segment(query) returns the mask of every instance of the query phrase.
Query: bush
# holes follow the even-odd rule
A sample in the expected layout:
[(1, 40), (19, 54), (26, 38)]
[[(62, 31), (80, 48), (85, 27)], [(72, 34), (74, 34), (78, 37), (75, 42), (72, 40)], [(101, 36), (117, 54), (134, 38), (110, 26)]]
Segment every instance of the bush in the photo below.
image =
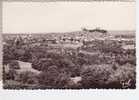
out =
[(32, 67), (37, 70), (42, 71), (47, 71), (49, 66), (50, 66), (54, 65), (54, 61), (51, 60), (53, 59), (41, 58), (34, 58), (32, 62)]
[(111, 66), (107, 65), (103, 64), (105, 65), (96, 65), (84, 66), (83, 70), (81, 74), (82, 78), (82, 82), (81, 82), (83, 87), (86, 88), (98, 88), (102, 87), (101, 88), (106, 85), (108, 80), (110, 76), (113, 72), (113, 70)]
[(16, 56), (15, 58), (14, 51), (14, 47), (10, 46), (3, 46), (3, 62), (7, 61), (8, 60), (15, 60)]
[(9, 72), (8, 73), (4, 72), (3, 73), (3, 78), (4, 82), (6, 80), (14, 80), (16, 75), (17, 75), (16, 71), (13, 69), (9, 69)]
[(17, 74), (16, 70), (21, 68), (19, 66), (19, 65), (17, 61), (8, 61), (6, 66), (5, 64), (3, 67), (3, 77), (4, 81), (7, 80), (14, 80), (16, 75), (17, 75)]
[[(136, 69), (134, 65), (132, 65), (129, 63), (125, 64), (121, 66), (118, 66), (114, 73), (110, 75), (109, 80), (109, 84), (115, 83), (119, 84), (120, 89), (121, 88), (125, 88), (122, 86), (125, 82), (126, 83), (130, 80), (132, 81), (130, 82), (132, 83), (128, 84), (128, 88), (135, 88), (135, 86), (136, 80), (135, 82), (136, 78), (136, 74), (135, 69)], [(112, 85), (113, 87), (115, 86), (113, 85)]]
[(23, 72), (19, 73), (16, 77), (16, 81), (18, 81), (24, 84), (37, 84), (38, 82), (37, 75), (35, 73), (28, 71)]
[(63, 71), (59, 72), (58, 69), (58, 67), (56, 66), (50, 66), (47, 71), (43, 72), (40, 74), (38, 80), (39, 78), (39, 82), (41, 86), (42, 85), (44, 88), (66, 88), (67, 83), (69, 79), (69, 76), (65, 71), (61, 72)]
[(39, 83), (42, 85), (47, 86), (49, 86), (52, 87), (50, 86), (55, 87), (56, 86), (56, 82), (58, 74), (59, 74), (57, 68), (57, 66), (50, 66), (47, 71), (42, 72), (39, 76)]
[(60, 72), (57, 78), (56, 84), (57, 88), (69, 88), (68, 82), (70, 81), (70, 75), (69, 74), (65, 72), (61, 72), (61, 74)]
[(124, 87), (129, 88), (135, 88), (136, 78), (135, 66), (130, 64), (131, 63), (129, 63), (122, 65), (122, 66), (118, 64), (108, 65), (102, 64), (104, 65), (96, 65), (84, 66), (82, 73), (81, 72), (82, 78), (82, 86), (85, 88), (126, 88)]

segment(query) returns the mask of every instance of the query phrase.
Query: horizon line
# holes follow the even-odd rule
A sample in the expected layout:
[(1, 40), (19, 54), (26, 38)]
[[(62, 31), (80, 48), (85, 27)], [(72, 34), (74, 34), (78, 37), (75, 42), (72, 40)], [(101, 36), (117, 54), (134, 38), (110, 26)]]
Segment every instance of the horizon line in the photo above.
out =
[[(55, 33), (59, 33), (59, 34), (63, 33), (67, 33), (78, 32), (82, 32), (82, 30), (77, 30), (75, 31), (60, 32), (2, 32), (2, 34), (44, 34)], [(135, 32), (134, 31), (136, 32), (136, 29), (132, 29), (134, 30), (108, 30), (106, 31), (111, 32), (114, 31), (112, 32), (120, 31), (118, 32), (122, 31), (126, 31), (133, 32), (131, 31)]]

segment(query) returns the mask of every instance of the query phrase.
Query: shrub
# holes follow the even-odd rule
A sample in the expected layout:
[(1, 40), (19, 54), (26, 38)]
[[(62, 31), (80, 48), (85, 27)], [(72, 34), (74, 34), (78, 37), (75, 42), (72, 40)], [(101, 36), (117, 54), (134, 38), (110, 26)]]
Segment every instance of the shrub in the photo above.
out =
[(3, 60), (4, 62), (8, 60), (14, 60), (15, 58), (15, 56), (13, 52), (14, 52), (14, 47), (10, 46), (5, 46), (4, 44), (3, 49)]
[(113, 70), (111, 66), (103, 64), (104, 65), (96, 65), (84, 66), (84, 68), (81, 74), (82, 78), (82, 82), (81, 82), (83, 87), (88, 88), (99, 88), (105, 86), (105, 85), (107, 82), (110, 76), (113, 72)]
[(119, 66), (118, 65), (117, 70), (114, 70), (116, 71), (112, 74), (111, 75), (108, 81), (109, 84), (114, 83), (114, 82), (120, 85), (120, 86), (118, 87), (123, 88), (122, 83), (125, 83), (129, 81), (130, 79), (131, 81), (131, 82), (128, 87), (129, 88), (135, 88), (136, 77), (135, 66), (130, 64), (131, 63), (128, 63), (121, 66)]
[(65, 72), (61, 72), (61, 74), (60, 72), (57, 78), (56, 84), (57, 88), (69, 88), (68, 82), (70, 81), (70, 75), (69, 74)]
[(54, 61), (52, 59), (42, 58), (34, 58), (32, 62), (32, 67), (37, 70), (42, 71), (47, 71), (49, 66), (50, 66), (54, 65)]
[(57, 69), (57, 66), (50, 66), (47, 71), (42, 72), (39, 76), (39, 83), (42, 85), (52, 87), (56, 87), (56, 83), (57, 77), (59, 73)]
[(16, 75), (17, 75), (16, 71), (13, 69), (9, 69), (9, 72), (8, 73), (4, 72), (3, 73), (3, 78), (4, 82), (6, 80), (14, 80)]
[(37, 76), (35, 73), (28, 71), (23, 72), (19, 73), (16, 77), (16, 81), (18, 81), (24, 84), (37, 84), (38, 83)]
[(68, 73), (65, 72), (67, 71), (62, 71), (64, 72), (60, 71), (59, 73), (58, 68), (57, 66), (50, 66), (47, 71), (43, 72), (40, 74), (38, 80), (39, 78), (39, 81), (40, 85), (41, 85), (45, 88), (64, 88), (68, 87), (66, 86), (69, 79), (69, 77)]
[(3, 67), (3, 77), (4, 81), (7, 80), (14, 80), (16, 75), (17, 75), (17, 74), (16, 70), (19, 69), (20, 69), (18, 62), (14, 61), (9, 61), (6, 66), (5, 64)]

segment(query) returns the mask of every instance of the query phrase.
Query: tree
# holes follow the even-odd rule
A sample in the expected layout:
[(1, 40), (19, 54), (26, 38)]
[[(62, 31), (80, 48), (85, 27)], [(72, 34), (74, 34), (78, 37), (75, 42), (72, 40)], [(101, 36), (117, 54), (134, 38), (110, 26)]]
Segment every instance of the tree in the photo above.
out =
[(56, 86), (57, 78), (59, 74), (57, 66), (50, 66), (47, 71), (42, 72), (39, 76), (39, 82), (40, 84), (45, 86), (48, 87), (55, 88)]

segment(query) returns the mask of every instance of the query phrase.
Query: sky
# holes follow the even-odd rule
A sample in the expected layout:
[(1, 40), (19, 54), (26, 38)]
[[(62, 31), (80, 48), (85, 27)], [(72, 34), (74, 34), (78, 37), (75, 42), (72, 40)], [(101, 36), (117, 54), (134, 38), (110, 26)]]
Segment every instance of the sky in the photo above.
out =
[(98, 27), (109, 30), (135, 30), (135, 3), (133, 2), (113, 2), (69, 2), (29, 2), (3, 2), (3, 15), (2, 13), (3, 20), (2, 18), (3, 24), (3, 33), (28, 33), (26, 32), (33, 33), (41, 33), (46, 32), (44, 33), (51, 32), (65, 32), (76, 31), (81, 30), (82, 26), (90, 29)]

